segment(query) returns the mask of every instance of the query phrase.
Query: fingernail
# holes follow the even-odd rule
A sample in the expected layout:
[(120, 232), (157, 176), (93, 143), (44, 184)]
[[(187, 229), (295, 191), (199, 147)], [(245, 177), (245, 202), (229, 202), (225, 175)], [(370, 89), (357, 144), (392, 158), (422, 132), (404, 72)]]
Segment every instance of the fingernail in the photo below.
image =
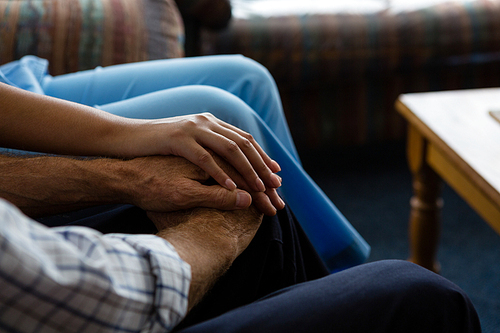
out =
[(258, 190), (263, 192), (264, 190), (265, 192), (266, 188), (264, 184), (260, 178), (257, 178), (256, 182)]
[(276, 171), (277, 172), (281, 171), (281, 168), (279, 164), (274, 160), (272, 160), (273, 167)]
[(226, 188), (228, 188), (230, 190), (234, 190), (238, 187), (237, 186), (231, 179), (227, 179), (225, 183)]
[(274, 187), (277, 188), (281, 186), (282, 185), (281, 178), (282, 177), (280, 177), (275, 174), (273, 174), (272, 177), (272, 182)]
[(251, 200), (248, 194), (244, 192), (238, 192), (237, 195), (236, 202), (236, 206), (239, 208), (245, 208), (249, 206), (251, 202)]

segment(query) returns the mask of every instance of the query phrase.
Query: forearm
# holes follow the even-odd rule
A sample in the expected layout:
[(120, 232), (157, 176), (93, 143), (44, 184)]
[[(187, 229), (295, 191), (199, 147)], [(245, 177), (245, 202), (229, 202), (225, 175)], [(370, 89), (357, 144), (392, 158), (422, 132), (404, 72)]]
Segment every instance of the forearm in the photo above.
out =
[(123, 167), (123, 162), (119, 160), (107, 159), (99, 159), (87, 160), (44, 156), (28, 158), (12, 157), (0, 155), (0, 196), (14, 204), (29, 216), (40, 216), (59, 213), (100, 204), (117, 203), (127, 201), (124, 180), (128, 173)]
[[(250, 190), (264, 192), (267, 188), (271, 201), (264, 210), (272, 215), (284, 205), (274, 190), (282, 184), (280, 178), (272, 172), (280, 171), (279, 165), (266, 154), (251, 135), (208, 114), (190, 115), (160, 119), (134, 119), (121, 117), (84, 105), (29, 92), (0, 83), (0, 147), (11, 148), (63, 155), (86, 156), (98, 156), (128, 158), (157, 155), (174, 155), (183, 157), (203, 169), (221, 185), (231, 190), (246, 184)], [(242, 176), (243, 183), (236, 184), (218, 165), (207, 150), (212, 150), (230, 163)]]
[(28, 150), (50, 153), (74, 155), (123, 156), (129, 155), (126, 147), (127, 135), (131, 136), (145, 121), (119, 117), (87, 106), (29, 92), (0, 83), (0, 105), (2, 121), (0, 125), (0, 146)]
[[(0, 242), (3, 246), (0, 266), (2, 289), (0, 296), (0, 306), (23, 316), (9, 316), (1, 315), (2, 331), (10, 327), (13, 331), (24, 332), (33, 330), (33, 320), (39, 319), (38, 331), (65, 331), (60, 323), (81, 323), (89, 319), (89, 313), (96, 314), (88, 331), (103, 332), (115, 331), (128, 332), (137, 332), (144, 327), (152, 327), (151, 332), (163, 331), (164, 325), (173, 328), (186, 314), (188, 288), (190, 277), (189, 267), (181, 261), (171, 245), (152, 235), (102, 234), (89, 228), (77, 227), (47, 228), (30, 220), (0, 199), (0, 220), (2, 224), (0, 231)], [(12, 297), (7, 289), (17, 293), (18, 297)], [(42, 318), (57, 318), (56, 322)], [(30, 286), (21, 290), (18, 286)], [(19, 320), (24, 316), (31, 320)]]

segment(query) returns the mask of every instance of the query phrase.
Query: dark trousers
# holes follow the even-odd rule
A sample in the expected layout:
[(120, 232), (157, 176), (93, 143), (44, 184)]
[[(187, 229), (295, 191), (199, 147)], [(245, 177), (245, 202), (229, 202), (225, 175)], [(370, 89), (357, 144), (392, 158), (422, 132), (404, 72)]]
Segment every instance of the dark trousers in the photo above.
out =
[[(403, 261), (383, 261), (362, 265), (330, 275), (289, 209), (284, 209), (276, 217), (266, 217), (254, 240), (208, 294), (176, 328), (177, 332), (390, 332), (481, 332), (479, 320), (471, 301), (460, 288), (440, 276), (413, 264)], [(151, 233), (157, 231), (141, 209), (130, 206), (109, 206), (94, 208), (39, 220), (49, 226), (74, 224), (88, 226), (104, 232)]]

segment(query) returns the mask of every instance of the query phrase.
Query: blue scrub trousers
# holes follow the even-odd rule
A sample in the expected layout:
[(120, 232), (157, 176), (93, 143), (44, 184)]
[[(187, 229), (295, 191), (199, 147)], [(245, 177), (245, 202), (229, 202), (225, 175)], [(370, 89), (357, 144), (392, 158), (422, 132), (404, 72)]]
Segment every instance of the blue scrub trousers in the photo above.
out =
[(44, 94), (95, 107), (123, 117), (152, 119), (207, 112), (252, 134), (267, 153), (281, 165), (283, 182), (280, 193), (291, 208), (318, 252), (332, 272), (365, 262), (370, 248), (329, 199), (307, 174), (302, 167), (285, 119), (278, 91), (274, 81), (266, 69), (254, 61), (238, 55), (204, 57), (162, 60), (114, 66), (54, 77), (47, 76), (41, 83)]

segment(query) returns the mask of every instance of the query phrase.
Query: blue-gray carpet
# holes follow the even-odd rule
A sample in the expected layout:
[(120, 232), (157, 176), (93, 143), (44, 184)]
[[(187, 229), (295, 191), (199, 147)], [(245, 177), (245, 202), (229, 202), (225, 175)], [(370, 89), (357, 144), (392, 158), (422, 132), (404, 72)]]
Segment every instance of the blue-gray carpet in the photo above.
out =
[[(409, 200), (412, 194), (411, 185), (411, 177), (406, 165), (404, 143), (393, 143), (375, 147), (354, 148), (347, 151), (337, 151), (327, 154), (299, 151), (306, 170), (371, 246), (372, 250), (369, 261), (384, 259), (406, 259), (408, 255), (407, 225), (409, 213)], [(441, 241), (438, 255), (441, 265), (441, 274), (458, 285), (467, 292), (477, 309), (484, 333), (500, 332), (500, 238), (450, 187), (444, 186), (443, 191), (444, 206), (442, 214), (443, 218)]]

